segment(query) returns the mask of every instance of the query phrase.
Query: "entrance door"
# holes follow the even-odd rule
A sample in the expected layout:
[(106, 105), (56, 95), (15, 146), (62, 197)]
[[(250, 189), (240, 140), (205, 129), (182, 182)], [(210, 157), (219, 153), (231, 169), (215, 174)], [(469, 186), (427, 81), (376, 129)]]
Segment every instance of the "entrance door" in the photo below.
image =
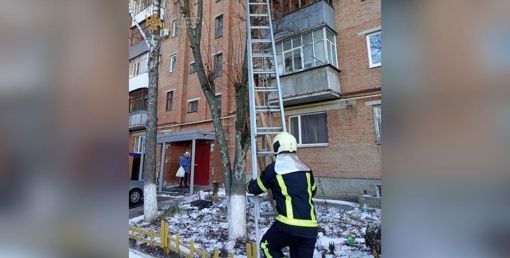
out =
[(195, 161), (194, 184), (199, 185), (209, 185), (210, 158), (210, 144), (206, 142), (196, 142)]
[(134, 156), (133, 159), (132, 167), (131, 180), (139, 180), (140, 162), (141, 161), (140, 156)]

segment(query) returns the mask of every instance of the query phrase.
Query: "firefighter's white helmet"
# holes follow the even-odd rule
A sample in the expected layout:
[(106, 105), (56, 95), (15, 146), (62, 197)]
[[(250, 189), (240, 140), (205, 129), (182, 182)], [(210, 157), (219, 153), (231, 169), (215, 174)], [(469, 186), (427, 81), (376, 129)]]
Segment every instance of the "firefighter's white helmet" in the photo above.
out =
[(277, 134), (273, 140), (273, 149), (276, 155), (282, 152), (296, 152), (297, 150), (297, 142), (295, 138), (292, 134), (286, 132), (282, 132), (282, 133)]

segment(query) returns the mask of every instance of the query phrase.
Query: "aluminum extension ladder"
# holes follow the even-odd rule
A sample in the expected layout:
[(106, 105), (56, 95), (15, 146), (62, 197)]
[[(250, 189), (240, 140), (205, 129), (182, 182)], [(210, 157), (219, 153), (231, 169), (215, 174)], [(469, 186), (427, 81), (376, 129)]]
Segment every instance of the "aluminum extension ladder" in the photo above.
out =
[[(273, 26), (271, 16), (269, 0), (246, 0), (247, 34), (247, 40), (249, 83), (250, 119), (251, 137), (252, 171), (253, 179), (257, 179), (259, 168), (259, 158), (264, 159), (274, 156), (271, 145), (273, 136), (286, 130), (285, 118), (284, 113), (279, 75), (277, 69)], [(253, 199), (255, 214), (255, 220), (257, 248), (260, 246), (260, 240), (259, 221), (261, 216), (260, 212), (259, 197), (254, 195)], [(260, 258), (260, 252), (257, 251), (257, 258)], [(261, 171), (265, 167), (260, 167)]]

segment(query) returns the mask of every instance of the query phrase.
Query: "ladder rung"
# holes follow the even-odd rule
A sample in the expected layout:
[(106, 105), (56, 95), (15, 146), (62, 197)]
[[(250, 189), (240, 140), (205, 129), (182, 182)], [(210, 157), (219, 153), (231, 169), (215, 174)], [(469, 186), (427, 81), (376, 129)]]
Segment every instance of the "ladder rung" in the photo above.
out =
[(251, 42), (254, 43), (270, 43), (273, 42), (269, 39), (251, 39)]
[[(269, 15), (267, 14), (249, 14), (251, 18), (252, 17), (269, 17)], [(264, 2), (263, 4), (265, 4)]]
[(254, 87), (254, 91), (257, 92), (277, 92), (278, 90), (278, 88), (276, 87)]
[(257, 129), (256, 134), (257, 135), (275, 135), (280, 133), (283, 132), (283, 128), (279, 127), (276, 127), (272, 128), (261, 128)]
[(276, 73), (276, 71), (272, 69), (271, 70), (265, 69), (253, 69), (253, 73), (256, 74), (271, 74)]
[(258, 151), (257, 154), (257, 156), (261, 157), (262, 156), (274, 156), (275, 153), (274, 152), (264, 151)]
[(270, 29), (270, 27), (268, 26), (252, 26), (249, 28), (254, 29)]
[(257, 58), (273, 58), (273, 54), (259, 53), (254, 53), (253, 52), (252, 57)]
[(249, 5), (266, 5), (266, 3), (264, 2), (249, 2)]
[(260, 217), (274, 217), (276, 214), (276, 212), (260, 212)]
[(275, 106), (276, 107), (264, 106), (256, 106), (255, 109), (256, 112), (279, 112), (282, 110), (279, 107)]

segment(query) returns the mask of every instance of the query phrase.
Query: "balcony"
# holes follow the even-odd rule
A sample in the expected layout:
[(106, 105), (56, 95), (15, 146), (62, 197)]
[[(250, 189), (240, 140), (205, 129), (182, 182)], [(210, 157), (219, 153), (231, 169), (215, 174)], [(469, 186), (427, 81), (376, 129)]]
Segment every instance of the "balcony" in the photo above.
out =
[(140, 110), (136, 111), (129, 113), (129, 130), (131, 131), (135, 130), (144, 129), (146, 125), (147, 118), (147, 114), (148, 112), (144, 110)]
[[(309, 103), (327, 100), (338, 99), (340, 92), (340, 84), (338, 70), (329, 65), (325, 65), (287, 75), (280, 76), (281, 89), (282, 95), (283, 105), (286, 106)], [(270, 102), (275, 102), (277, 98), (276, 94), (273, 93), (269, 95)]]
[[(136, 14), (135, 15), (135, 19), (137, 23), (139, 23), (143, 21), (148, 17), (153, 14), (154, 14), (155, 6), (153, 3), (146, 8), (140, 12)], [(164, 21), (164, 8), (160, 8), (160, 11), (161, 17)], [(136, 24), (133, 22), (132, 21), (131, 27), (135, 26)]]
[(273, 27), (275, 30), (275, 39), (276, 41), (287, 36), (298, 33), (309, 28), (313, 28), (324, 24), (335, 30), (335, 20), (334, 9), (325, 0), (320, 0), (301, 8), (273, 21)]
[(147, 88), (148, 86), (148, 73), (145, 73), (138, 75), (129, 79), (129, 92), (142, 88)]

